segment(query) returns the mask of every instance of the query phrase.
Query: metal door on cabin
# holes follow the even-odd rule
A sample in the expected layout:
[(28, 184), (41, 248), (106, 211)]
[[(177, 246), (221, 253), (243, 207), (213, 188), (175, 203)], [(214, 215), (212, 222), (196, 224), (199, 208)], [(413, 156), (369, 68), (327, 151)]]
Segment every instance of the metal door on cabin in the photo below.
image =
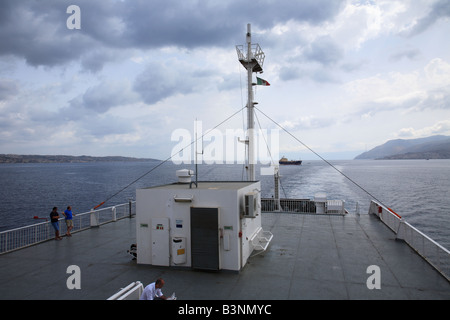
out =
[(152, 232), (151, 236), (152, 240), (152, 265), (165, 266), (170, 266), (169, 239), (169, 218), (151, 218), (152, 228)]
[(191, 253), (192, 267), (197, 269), (214, 270), (220, 270), (219, 244), (219, 208), (199, 208), (191, 207)]

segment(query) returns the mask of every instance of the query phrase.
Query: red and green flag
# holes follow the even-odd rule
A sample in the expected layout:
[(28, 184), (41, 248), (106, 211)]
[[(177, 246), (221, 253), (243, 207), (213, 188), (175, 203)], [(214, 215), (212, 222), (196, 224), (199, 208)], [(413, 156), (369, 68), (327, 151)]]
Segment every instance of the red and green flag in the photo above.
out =
[(268, 86), (270, 86), (270, 84), (265, 80), (258, 77), (257, 78), (257, 85)]

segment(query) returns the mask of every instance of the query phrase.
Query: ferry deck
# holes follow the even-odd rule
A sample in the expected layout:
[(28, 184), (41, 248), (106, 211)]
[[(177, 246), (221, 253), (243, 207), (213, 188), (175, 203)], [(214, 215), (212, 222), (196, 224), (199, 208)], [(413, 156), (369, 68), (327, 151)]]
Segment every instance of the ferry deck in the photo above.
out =
[[(245, 267), (238, 273), (220, 271), (210, 272), (145, 265), (138, 265), (127, 252), (136, 239), (135, 218), (127, 218), (75, 233), (59, 241), (53, 240), (9, 253), (0, 255), (0, 299), (47, 300), (105, 300), (132, 282), (139, 281), (145, 286), (161, 276), (165, 281), (164, 294), (169, 295), (175, 292), (178, 300), (301, 300), (305, 299), (340, 300), (371, 300), (450, 299), (450, 282), (437, 271), (403, 241), (395, 240), (395, 234), (375, 216), (367, 214), (324, 215), (263, 212), (262, 217), (263, 228), (272, 232), (274, 237), (266, 252), (251, 257)], [(366, 269), (373, 264), (380, 267), (381, 289), (369, 289), (366, 282), (371, 275)], [(72, 273), (66, 271), (71, 264), (80, 267), (80, 289), (68, 289), (67, 282)]]

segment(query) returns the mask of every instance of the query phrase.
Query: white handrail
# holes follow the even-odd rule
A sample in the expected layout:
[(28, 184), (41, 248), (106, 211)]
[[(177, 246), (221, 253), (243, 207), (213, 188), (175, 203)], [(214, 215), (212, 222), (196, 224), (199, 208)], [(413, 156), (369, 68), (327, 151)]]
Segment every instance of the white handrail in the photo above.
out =
[(381, 221), (393, 231), (396, 235), (396, 239), (404, 241), (430, 264), (448, 280), (450, 281), (450, 251), (410, 224), (403, 218), (391, 209), (384, 206), (372, 199), (369, 209), (369, 214), (374, 214), (379, 217)]
[(139, 300), (144, 288), (142, 283), (139, 281), (135, 281), (137, 282), (133, 282), (124, 288), (120, 290), (115, 294), (108, 298), (107, 300), (129, 300), (127, 299)]
[[(54, 238), (54, 232), (50, 222), (42, 222), (36, 224), (12, 229), (0, 232), (0, 254), (9, 252), (50, 240)], [(100, 225), (130, 216), (130, 214), (135, 216), (135, 201), (130, 201), (130, 202), (109, 207), (88, 212), (77, 214), (73, 216), (74, 228), (72, 229), (72, 233), (84, 230), (91, 227), (90, 215), (94, 213)], [(66, 231), (66, 224), (62, 222), (65, 218), (60, 218), (60, 234), (64, 235)]]

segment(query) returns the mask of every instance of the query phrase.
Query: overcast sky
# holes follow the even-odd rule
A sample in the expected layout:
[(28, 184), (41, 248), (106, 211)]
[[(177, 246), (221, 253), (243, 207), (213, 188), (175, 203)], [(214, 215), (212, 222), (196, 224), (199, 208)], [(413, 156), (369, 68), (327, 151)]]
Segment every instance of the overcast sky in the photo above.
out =
[[(0, 153), (91, 155), (98, 156), (115, 155), (167, 159), (179, 141), (172, 141), (172, 135), (179, 128), (193, 133), (195, 119), (201, 121), (204, 132), (246, 106), (246, 72), (238, 61), (235, 46), (244, 44), (247, 23), (251, 23), (253, 42), (259, 44), (266, 55), (262, 77), (270, 83), (270, 87), (256, 86), (257, 107), (311, 148), (328, 159), (349, 159), (390, 139), (423, 137), (437, 134), (450, 135), (450, 0), (388, 0), (384, 1), (292, 0), (237, 1), (149, 0), (69, 0), (0, 0)], [(292, 158), (315, 159), (314, 155), (291, 137), (280, 132), (279, 154)], [(67, 29), (67, 19), (72, 15), (65, 12), (71, 4), (81, 8), (81, 29)], [(226, 129), (242, 129), (246, 114), (239, 113), (218, 129), (225, 134)], [(257, 112), (258, 126), (269, 130), (277, 127), (263, 115)]]

